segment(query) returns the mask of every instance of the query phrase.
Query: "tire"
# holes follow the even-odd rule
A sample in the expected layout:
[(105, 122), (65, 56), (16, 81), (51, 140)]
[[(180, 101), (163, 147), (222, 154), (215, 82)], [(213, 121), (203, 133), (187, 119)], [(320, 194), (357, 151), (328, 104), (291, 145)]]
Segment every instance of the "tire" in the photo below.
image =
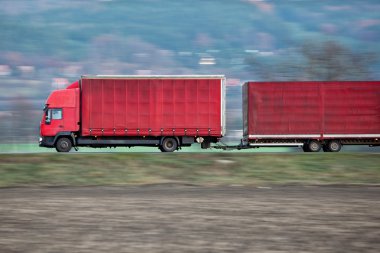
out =
[(176, 150), (177, 150), (178, 146), (177, 140), (175, 138), (169, 137), (167, 138), (165, 138), (162, 143), (160, 149), (163, 152), (172, 152)]
[(70, 151), (72, 147), (72, 143), (70, 139), (65, 137), (63, 137), (58, 139), (55, 145), (57, 152), (68, 152)]
[(310, 140), (307, 144), (307, 146), (311, 153), (312, 152), (319, 152), (321, 150), (322, 146), (322, 145), (319, 141), (315, 140)]
[(330, 153), (331, 152), (339, 152), (341, 150), (342, 146), (342, 145), (339, 140), (332, 140), (327, 143), (327, 146), (326, 146)]
[(311, 152), (309, 149), (309, 148), (307, 143), (303, 143), (305, 144), (302, 146), (303, 151), (306, 152)]

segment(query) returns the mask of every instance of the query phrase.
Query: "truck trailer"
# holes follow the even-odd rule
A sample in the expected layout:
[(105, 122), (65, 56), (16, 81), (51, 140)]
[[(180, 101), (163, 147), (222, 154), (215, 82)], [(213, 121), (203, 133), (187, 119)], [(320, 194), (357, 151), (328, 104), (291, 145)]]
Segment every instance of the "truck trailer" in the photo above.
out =
[(201, 143), (201, 148), (209, 148), (211, 144), (219, 141), (225, 134), (225, 86), (226, 80), (223, 75), (204, 75), (194, 76), (175, 75), (166, 76), (162, 75), (152, 76), (115, 76), (96, 75), (92, 76), (82, 76), (80, 80), (70, 85), (65, 89), (53, 91), (47, 99), (40, 125), (40, 135), (39, 146), (54, 148), (59, 152), (69, 152), (73, 146), (76, 150), (80, 146), (93, 147), (118, 147), (147, 146), (156, 147), (165, 152), (172, 152), (184, 146), (189, 146), (196, 142)]
[(243, 84), (242, 98), (243, 102), (243, 136), (241, 148), (299, 146), (306, 152), (317, 152), (322, 149), (327, 152), (338, 152), (343, 145), (357, 145), (380, 146), (380, 81), (331, 81), (329, 82), (247, 82)]

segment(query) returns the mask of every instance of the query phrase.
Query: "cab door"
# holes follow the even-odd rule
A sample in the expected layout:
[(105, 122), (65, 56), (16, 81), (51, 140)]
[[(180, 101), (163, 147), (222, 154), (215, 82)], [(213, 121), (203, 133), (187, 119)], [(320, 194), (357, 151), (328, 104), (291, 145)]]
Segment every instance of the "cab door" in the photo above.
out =
[(54, 136), (59, 132), (63, 131), (64, 129), (63, 111), (62, 108), (49, 108), (45, 113), (44, 135), (45, 136)]

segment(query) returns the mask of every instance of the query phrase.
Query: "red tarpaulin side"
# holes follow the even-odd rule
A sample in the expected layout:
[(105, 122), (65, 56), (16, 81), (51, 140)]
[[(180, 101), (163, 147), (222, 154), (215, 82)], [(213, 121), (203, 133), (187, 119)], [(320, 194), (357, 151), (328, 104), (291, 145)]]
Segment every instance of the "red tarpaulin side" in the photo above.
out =
[(82, 98), (82, 136), (159, 136), (163, 135), (180, 136), (215, 136), (220, 137), (222, 133), (222, 79), (164, 79), (118, 78), (114, 79), (110, 78), (86, 78), (81, 80)]
[(298, 136), (322, 136), (326, 134), (380, 134), (380, 82), (337, 82), (249, 82), (243, 85), (243, 109), (244, 135), (253, 137), (258, 136), (271, 136), (282, 135), (284, 138)]
[(324, 89), (324, 105), (325, 109), (324, 114), (324, 134), (380, 134), (380, 82), (335, 82), (333, 83), (327, 83), (323, 85)]

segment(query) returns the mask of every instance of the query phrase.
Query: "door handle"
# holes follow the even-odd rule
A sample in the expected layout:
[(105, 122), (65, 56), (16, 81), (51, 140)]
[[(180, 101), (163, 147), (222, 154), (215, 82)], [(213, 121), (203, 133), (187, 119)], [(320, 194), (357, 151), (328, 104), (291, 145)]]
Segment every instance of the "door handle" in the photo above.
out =
[(63, 128), (63, 125), (60, 125), (57, 127), (62, 128)]

